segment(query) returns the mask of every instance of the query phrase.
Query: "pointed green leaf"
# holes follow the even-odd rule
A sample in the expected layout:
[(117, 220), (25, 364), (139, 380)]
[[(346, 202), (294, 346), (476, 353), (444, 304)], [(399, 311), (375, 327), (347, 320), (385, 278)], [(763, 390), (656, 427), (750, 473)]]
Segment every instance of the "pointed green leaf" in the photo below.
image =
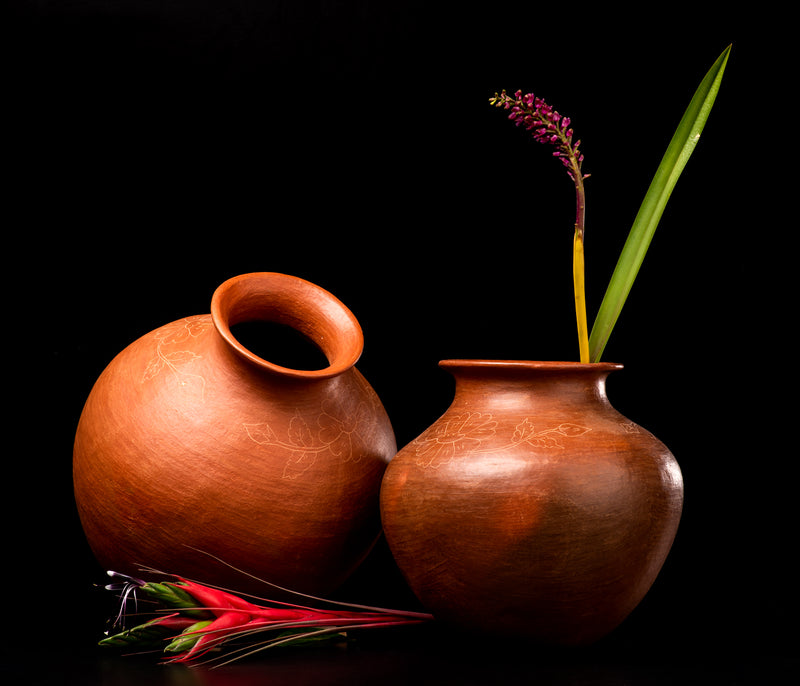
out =
[(164, 652), (169, 653), (179, 653), (190, 650), (195, 645), (202, 635), (202, 630), (206, 628), (211, 624), (213, 620), (202, 620), (189, 626), (175, 638), (164, 648)]
[(198, 608), (198, 602), (187, 592), (179, 584), (166, 582), (162, 583), (149, 582), (140, 588), (149, 597), (162, 603), (167, 607), (183, 610), (185, 615), (190, 617), (203, 618), (210, 613)]
[(157, 618), (142, 624), (120, 632), (116, 634), (110, 635), (99, 641), (99, 645), (120, 648), (127, 648), (133, 646), (146, 646), (160, 643), (169, 632), (169, 629), (164, 627), (161, 623), (161, 618)]
[(615, 268), (593, 325), (590, 337), (590, 355), (592, 363), (599, 361), (635, 279), (672, 191), (699, 139), (717, 95), (731, 49), (730, 44), (715, 62), (697, 89), (675, 132), (641, 205)]

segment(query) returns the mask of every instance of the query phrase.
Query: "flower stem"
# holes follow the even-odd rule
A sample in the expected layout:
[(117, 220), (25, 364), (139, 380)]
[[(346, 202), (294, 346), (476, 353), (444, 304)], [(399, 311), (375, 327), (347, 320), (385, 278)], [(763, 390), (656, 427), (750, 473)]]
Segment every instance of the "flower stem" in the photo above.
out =
[(581, 363), (590, 363), (589, 344), (584, 281), (584, 254), (582, 232), (575, 230), (573, 245), (573, 274), (576, 312), (580, 358)]
[(584, 228), (585, 224), (585, 193), (583, 180), (585, 176), (581, 174), (578, 161), (574, 157), (571, 161), (573, 165), (573, 169), (570, 175), (574, 180), (576, 191), (576, 216), (573, 245), (573, 281), (578, 335), (580, 363), (590, 363), (589, 338), (586, 307), (585, 284)]
[(510, 110), (508, 118), (531, 133), (537, 142), (555, 146), (553, 156), (557, 157), (567, 169), (567, 173), (573, 181), (576, 189), (576, 216), (573, 247), (573, 281), (579, 344), (580, 359), (584, 364), (589, 362), (589, 340), (586, 310), (584, 271), (584, 245), (585, 201), (584, 180), (590, 175), (582, 173), (583, 156), (579, 149), (580, 141), (573, 141), (573, 131), (570, 127), (570, 119), (558, 113), (542, 99), (535, 97), (532, 93), (524, 94), (517, 90), (511, 98), (505, 90), (489, 99), (490, 105)]

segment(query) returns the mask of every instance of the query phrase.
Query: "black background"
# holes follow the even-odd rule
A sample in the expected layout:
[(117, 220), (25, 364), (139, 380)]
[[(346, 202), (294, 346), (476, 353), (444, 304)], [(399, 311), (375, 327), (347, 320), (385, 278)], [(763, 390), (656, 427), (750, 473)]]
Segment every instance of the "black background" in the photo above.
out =
[[(680, 672), (680, 683), (770, 683), (742, 675), (786, 665), (796, 650), (795, 382), (793, 308), (788, 301), (795, 232), (790, 71), (785, 17), (754, 17), (751, 8), (706, 11), (688, 4), (645, 10), (597, 2), (591, 10), (526, 3), (323, 2), (90, 0), (61, 2), (15, 0), (3, 25), (5, 136), (4, 338), (9, 406), (5, 462), (4, 665), (28, 683), (155, 683), (153, 674), (94, 655), (106, 608), (91, 586), (104, 580), (83, 539), (71, 494), (71, 442), (83, 403), (100, 371), (123, 346), (163, 323), (208, 310), (212, 292), (225, 278), (251, 271), (280, 271), (309, 279), (336, 294), (360, 319), (367, 343), (359, 367), (382, 397), (402, 446), (447, 408), (453, 387), (436, 363), (443, 358), (576, 359), (570, 265), (574, 191), (561, 167), (486, 102), (497, 89), (534, 91), (570, 117), (587, 159), (587, 284), (590, 312), (594, 312), (649, 180), (697, 84), (725, 46), (734, 43), (730, 62), (706, 131), (673, 196), (604, 359), (625, 363), (608, 384), (616, 408), (660, 437), (679, 459), (686, 483), (685, 513), (672, 554), (650, 594), (618, 632), (587, 653), (523, 661), (518, 675), (558, 683), (634, 683)], [(381, 645), (335, 665), (357, 684), (388, 679), (432, 649), (424, 634), (403, 637), (399, 655)], [(346, 590), (350, 598), (413, 603), (382, 546)], [(312, 678), (325, 684), (330, 655), (310, 665), (270, 658), (220, 679)], [(493, 683), (498, 661), (490, 652), (482, 672), (441, 658), (442, 673), (454, 668), (453, 682)]]

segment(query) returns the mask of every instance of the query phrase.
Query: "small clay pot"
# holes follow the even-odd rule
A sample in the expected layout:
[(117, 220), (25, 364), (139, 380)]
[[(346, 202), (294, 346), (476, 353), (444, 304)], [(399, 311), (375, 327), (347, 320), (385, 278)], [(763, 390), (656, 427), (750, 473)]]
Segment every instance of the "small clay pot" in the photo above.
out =
[(673, 455), (657, 438), (616, 411), (606, 398), (605, 377), (621, 365), (471, 360), (453, 360), (440, 363), (456, 377), (455, 397), (451, 406), (432, 426), (398, 453), (385, 472), (381, 494), (381, 509), (386, 540), (411, 589), (436, 619), (471, 632), (562, 645), (589, 644), (610, 632), (638, 605), (660, 571), (676, 533), (683, 503), (683, 478)]
[[(274, 272), (241, 275), (222, 284), (213, 295), (210, 315), (190, 316), (157, 329), (129, 345), (105, 368), (88, 397), (75, 436), (73, 468), (75, 497), (82, 525), (91, 548), (104, 567), (136, 576), (141, 565), (235, 589), (274, 595), (271, 590), (230, 566), (292, 590), (316, 594), (329, 593), (345, 580), (369, 552), (381, 531), (378, 503), (381, 478), (397, 448), (392, 427), (378, 396), (354, 366), (363, 348), (362, 330), (353, 314), (332, 294), (304, 280)], [(328, 365), (315, 369), (294, 369), (269, 362), (242, 345), (231, 330), (238, 324), (253, 321), (273, 322), (303, 335), (324, 353)]]

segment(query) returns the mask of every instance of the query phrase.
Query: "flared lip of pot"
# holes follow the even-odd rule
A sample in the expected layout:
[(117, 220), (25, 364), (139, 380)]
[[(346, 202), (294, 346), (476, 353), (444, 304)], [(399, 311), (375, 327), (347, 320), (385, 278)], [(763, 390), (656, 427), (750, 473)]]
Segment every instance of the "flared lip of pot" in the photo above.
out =
[(558, 373), (581, 372), (607, 373), (624, 368), (622, 364), (609, 362), (586, 363), (567, 361), (498, 360), (494, 359), (444, 359), (439, 362), (439, 366), (450, 371), (465, 370), (495, 372), (509, 371), (514, 372), (524, 371)]
[[(362, 354), (364, 342), (362, 329), (354, 314), (335, 296), (321, 287), (300, 277), (274, 272), (254, 272), (233, 277), (221, 284), (214, 292), (211, 303), (212, 320), (219, 334), (239, 357), (266, 371), (288, 378), (303, 380), (322, 380), (338, 376), (354, 366)], [(259, 320), (284, 324), (299, 331), (316, 344), (327, 358), (330, 365), (319, 369), (293, 369), (276, 364), (257, 355), (241, 344), (232, 333), (231, 328), (236, 323)], [(254, 307), (244, 304), (252, 296), (245, 292), (248, 282), (273, 288), (282, 294), (274, 303)], [(305, 298), (306, 304), (294, 313), (287, 304), (291, 297)]]

